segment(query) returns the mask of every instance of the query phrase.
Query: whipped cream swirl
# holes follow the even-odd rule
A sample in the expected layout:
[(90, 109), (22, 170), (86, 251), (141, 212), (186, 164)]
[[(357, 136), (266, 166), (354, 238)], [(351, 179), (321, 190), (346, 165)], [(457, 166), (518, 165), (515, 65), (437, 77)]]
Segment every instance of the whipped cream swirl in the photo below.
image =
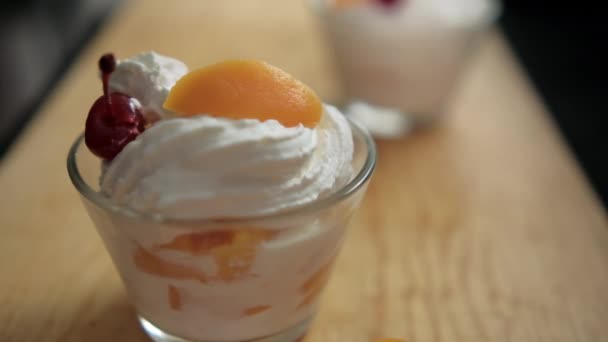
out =
[(285, 127), (275, 120), (261, 122), (257, 120), (235, 120), (205, 116), (163, 120), (147, 130), (127, 146), (109, 165), (102, 179), (102, 191), (113, 199), (116, 204), (125, 205), (135, 210), (166, 217), (200, 219), (209, 218), (248, 217), (272, 213), (306, 204), (330, 193), (348, 182), (352, 174), (351, 163), (353, 152), (353, 143), (349, 125), (340, 112), (331, 106), (325, 106), (325, 112), (319, 125), (313, 129), (302, 126)]
[(163, 108), (163, 104), (173, 85), (183, 76), (188, 72), (188, 67), (182, 62), (176, 59), (158, 54), (151, 51), (139, 54), (130, 58), (120, 60), (117, 65), (116, 69), (111, 76), (109, 86), (111, 91), (125, 93), (141, 102), (143, 114), (149, 122), (174, 117), (174, 113)]
[(120, 62), (112, 77), (112, 88), (138, 98), (142, 105), (157, 114), (159, 120), (130, 143), (110, 162), (106, 164), (101, 180), (101, 191), (117, 205), (126, 206), (136, 211), (169, 218), (195, 219), (250, 217), (277, 212), (306, 204), (328, 195), (347, 183), (352, 175), (353, 142), (350, 126), (342, 114), (334, 107), (325, 104), (321, 121), (314, 129), (303, 126), (286, 127), (274, 119), (262, 122), (254, 119), (236, 120), (202, 115), (180, 118), (162, 109), (162, 104), (174, 83), (188, 69), (179, 61), (150, 52)]

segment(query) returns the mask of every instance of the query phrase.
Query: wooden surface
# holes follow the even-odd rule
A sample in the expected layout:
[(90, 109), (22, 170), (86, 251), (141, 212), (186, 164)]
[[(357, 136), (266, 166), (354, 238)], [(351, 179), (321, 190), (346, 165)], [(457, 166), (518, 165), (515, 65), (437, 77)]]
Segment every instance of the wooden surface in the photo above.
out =
[[(379, 142), (379, 164), (367, 197), (354, 221), (309, 341), (367, 341), (380, 336), (406, 337), (410, 342), (443, 341), (608, 341), (608, 231), (606, 216), (582, 175), (500, 35), (492, 33), (484, 43), (457, 94), (454, 106), (440, 125), (401, 141)], [(82, 129), (87, 109), (101, 91), (94, 66), (100, 53), (113, 50), (120, 57), (151, 48), (183, 59), (192, 67), (229, 57), (264, 58), (301, 78), (328, 100), (337, 99), (340, 93), (325, 45), (312, 15), (307, 10), (303, 2), (278, 0), (218, 1), (179, 0), (180, 7), (160, 0), (148, 0), (128, 3), (74, 65), (0, 166), (0, 221), (3, 235), (0, 241), (0, 268), (3, 274), (0, 289), (0, 341), (147, 341), (137, 324), (116, 273), (66, 174), (65, 157), (70, 143)], [(273, 9), (267, 13), (260, 4)]]

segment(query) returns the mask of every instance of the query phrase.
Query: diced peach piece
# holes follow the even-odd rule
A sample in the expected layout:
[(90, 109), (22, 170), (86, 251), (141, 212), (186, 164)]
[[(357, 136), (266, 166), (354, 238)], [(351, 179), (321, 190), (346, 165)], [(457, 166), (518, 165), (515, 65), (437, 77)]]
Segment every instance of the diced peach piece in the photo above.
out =
[(325, 286), (329, 278), (335, 257), (333, 257), (324, 265), (310, 277), (301, 285), (300, 290), (304, 295), (303, 299), (299, 303), (295, 310), (303, 308), (313, 303), (318, 298)]
[(210, 275), (210, 278), (229, 282), (241, 278), (249, 273), (255, 259), (257, 249), (260, 244), (273, 238), (277, 233), (277, 231), (255, 228), (244, 228), (236, 230), (220, 230), (207, 232), (182, 234), (174, 238), (171, 242), (160, 245), (157, 248), (161, 249), (178, 251), (197, 256), (208, 256), (214, 259), (217, 267), (217, 273), (214, 275)]
[(319, 297), (322, 292), (324, 285), (321, 286), (313, 288), (310, 292), (306, 293), (302, 300), (300, 301), (296, 307), (296, 310), (298, 310), (308, 306), (314, 303), (317, 298)]
[(206, 283), (208, 280), (206, 275), (201, 271), (195, 268), (168, 261), (163, 259), (159, 256), (147, 250), (141, 246), (138, 246), (133, 256), (134, 263), (139, 270), (146, 273), (170, 279), (187, 280), (197, 280), (202, 283)]
[(157, 248), (166, 249), (179, 251), (194, 255), (204, 255), (208, 253), (213, 249), (223, 245), (228, 245), (232, 243), (235, 237), (236, 233), (235, 231), (225, 230), (220, 230), (216, 231), (212, 231), (208, 232), (183, 234), (176, 237), (169, 243), (162, 244)]
[(333, 3), (334, 7), (339, 8), (345, 8), (359, 6), (363, 5), (367, 1), (363, 0), (334, 0)]
[(324, 286), (329, 277), (331, 270), (335, 257), (332, 257), (329, 261), (322, 266), (310, 277), (303, 283), (300, 289), (304, 293), (312, 291), (317, 288)]
[(260, 229), (256, 230), (250, 229), (238, 230), (233, 242), (229, 245), (224, 245), (213, 249), (210, 253), (214, 259), (218, 268), (217, 277), (221, 280), (229, 282), (240, 278), (249, 274), (251, 268), (256, 257), (257, 249), (260, 244), (273, 238), (277, 233), (276, 231), (264, 230)]
[(230, 60), (215, 64), (190, 72), (177, 81), (170, 92), (164, 104), (165, 108), (184, 116), (202, 114), (233, 119), (257, 119), (261, 121), (275, 119), (285, 126), (292, 127), (301, 124), (308, 127), (314, 127), (320, 120), (322, 113), (322, 105), (320, 100), (313, 90), (284, 71), (265, 62), (250, 60)]
[(172, 285), (168, 285), (168, 300), (170, 308), (177, 311), (181, 310), (182, 305), (181, 296), (178, 289), (174, 286)]
[(260, 305), (258, 306), (251, 307), (244, 310), (243, 311), (243, 316), (253, 316), (257, 314), (261, 313), (270, 309), (272, 307), (269, 305)]

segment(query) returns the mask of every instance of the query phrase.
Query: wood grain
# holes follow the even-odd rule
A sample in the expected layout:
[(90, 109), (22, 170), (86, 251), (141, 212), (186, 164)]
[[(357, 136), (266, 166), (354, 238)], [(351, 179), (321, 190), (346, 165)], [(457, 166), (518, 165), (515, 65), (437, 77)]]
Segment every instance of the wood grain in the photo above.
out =
[[(323, 301), (323, 307), (307, 341), (367, 342), (377, 337), (402, 337), (411, 342), (468, 341), (602, 341), (608, 339), (608, 227), (605, 214), (584, 178), (499, 34), (490, 35), (471, 62), (471, 66), (449, 112), (439, 125), (399, 141), (379, 141), (379, 165), (361, 210), (357, 214)], [(4, 234), (0, 242), (0, 267), (3, 275), (0, 290), (0, 341), (147, 341), (137, 324), (115, 270), (68, 179), (64, 160), (70, 143), (82, 129), (87, 108), (101, 91), (94, 66), (100, 53), (113, 50), (120, 57), (151, 48), (181, 58), (193, 67), (230, 57), (261, 58), (288, 70), (332, 102), (341, 95), (327, 50), (314, 19), (303, 2), (277, 0), (219, 1), (180, 0), (179, 7), (160, 0), (130, 1), (80, 57), (0, 166), (0, 225)]]

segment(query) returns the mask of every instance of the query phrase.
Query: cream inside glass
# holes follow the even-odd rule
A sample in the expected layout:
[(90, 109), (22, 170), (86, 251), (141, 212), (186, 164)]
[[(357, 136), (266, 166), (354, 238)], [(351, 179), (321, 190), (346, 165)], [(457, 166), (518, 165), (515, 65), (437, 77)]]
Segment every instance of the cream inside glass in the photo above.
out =
[[(475, 48), (483, 34), (495, 20), (500, 10), (500, 2), (493, 0), (309, 0), (318, 16), (335, 56), (335, 63), (339, 71), (346, 94), (346, 111), (379, 135), (400, 135), (417, 125), (425, 125), (431, 123), (445, 111), (452, 92), (459, 79), (467, 58)], [(395, 127), (401, 125), (401, 130)]]
[[(319, 103), (318, 121), (308, 120), (317, 99), (311, 91), (280, 70), (261, 62), (241, 61), (222, 62), (190, 73), (177, 61), (152, 53), (145, 53), (114, 65), (111, 59), (100, 59), (101, 69), (117, 70), (114, 81), (104, 73), (104, 93), (89, 112), (85, 133), (76, 140), (68, 155), (68, 172), (121, 277), (144, 330), (154, 341), (296, 341), (305, 335), (318, 307), (321, 294), (327, 282), (345, 236), (348, 221), (359, 206), (375, 166), (376, 154), (373, 140), (367, 131), (346, 118), (334, 107)], [(291, 112), (289, 117), (251, 118), (232, 117), (250, 109), (231, 98), (221, 105), (225, 112), (210, 107), (196, 110), (206, 114), (184, 115), (186, 103), (181, 98), (167, 106), (172, 91), (186, 92), (198, 86), (196, 96), (207, 96), (198, 89), (203, 86), (210, 92), (226, 83), (243, 88), (238, 92), (213, 96), (236, 96), (243, 102), (259, 99), (246, 93), (259, 90), (260, 80), (275, 88), (276, 82), (302, 97), (306, 112), (282, 107), (284, 102), (264, 104)], [(107, 146), (117, 135), (138, 133), (118, 148)], [(295, 116), (303, 122), (290, 123)], [(103, 101), (117, 99), (114, 104)], [(116, 107), (127, 104), (127, 109)]]

